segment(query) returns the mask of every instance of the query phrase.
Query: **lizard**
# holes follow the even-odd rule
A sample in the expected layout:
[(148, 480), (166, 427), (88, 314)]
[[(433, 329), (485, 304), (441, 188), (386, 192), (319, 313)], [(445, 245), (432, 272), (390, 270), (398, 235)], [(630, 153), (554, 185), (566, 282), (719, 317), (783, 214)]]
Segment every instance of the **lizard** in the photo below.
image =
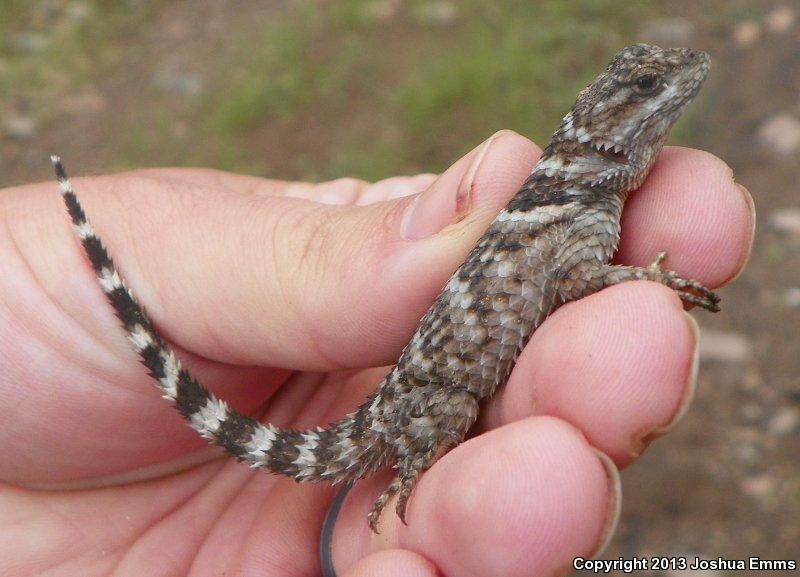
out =
[(448, 451), (462, 442), (478, 415), (480, 402), (490, 398), (509, 376), (516, 359), (534, 331), (557, 307), (621, 282), (645, 279), (671, 287), (684, 302), (716, 313), (720, 298), (699, 282), (685, 279), (661, 266), (667, 254), (661, 253), (646, 267), (611, 264), (620, 239), (620, 219), (626, 197), (643, 183), (657, 157), (673, 124), (699, 91), (709, 71), (710, 56), (698, 50), (638, 44), (621, 49), (594, 82), (582, 90), (521, 188), (496, 217), (424, 315), (396, 364), (358, 409), (327, 426), (304, 430), (282, 429), (238, 413), (200, 384), (182, 365), (143, 307), (137, 302), (87, 218), (58, 156), (51, 158), (74, 231), (132, 345), (162, 394), (200, 435), (250, 466), (305, 482), (351, 483), (391, 465), (396, 475), (368, 512), (368, 525), (377, 533), (380, 514), (391, 498), (397, 495), (396, 512), (404, 524), (407, 502), (420, 475)]

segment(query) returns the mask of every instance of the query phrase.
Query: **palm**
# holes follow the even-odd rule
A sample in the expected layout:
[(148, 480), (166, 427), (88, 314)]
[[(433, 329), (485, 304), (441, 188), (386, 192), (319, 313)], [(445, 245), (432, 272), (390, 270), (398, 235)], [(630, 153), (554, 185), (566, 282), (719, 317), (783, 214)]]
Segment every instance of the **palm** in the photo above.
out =
[[(0, 428), (0, 518), (10, 514), (9, 531), (0, 532), (0, 549), (13, 552), (0, 561), (0, 573), (28, 575), (56, 566), (63, 575), (108, 574), (215, 575), (225, 573), (294, 576), (316, 574), (318, 532), (334, 490), (326, 485), (303, 485), (247, 469), (204, 445), (150, 385), (68, 231), (52, 183), (8, 190), (1, 197), (11, 240), (0, 245), (8, 273), (0, 285), (0, 355), (0, 405), (12, 426)], [(311, 187), (197, 171), (165, 171), (76, 182), (89, 212), (129, 281), (192, 372), (234, 407), (281, 426), (306, 427), (334, 420), (361, 403), (386, 369), (359, 369), (391, 362), (444, 279), (526, 174), (536, 154), (529, 142), (507, 132), (496, 139), (475, 178), (471, 218), (438, 245), (425, 239), (409, 259), (403, 244), (391, 239), (393, 206), (402, 207), (407, 199), (332, 214), (323, 243), (315, 237), (297, 247), (298, 226), (283, 242), (264, 237), (282, 230), (250, 216), (258, 202), (270, 212), (297, 210), (280, 196), (337, 197), (340, 204), (362, 204), (427, 189), (434, 177), (387, 181), (370, 187), (353, 181)], [(559, 310), (534, 336), (503, 392), (484, 411), (475, 436), (449, 454), (423, 477), (409, 504), (407, 528), (389, 511), (380, 540), (371, 537), (364, 516), (389, 479), (382, 473), (358, 484), (341, 512), (334, 539), (334, 560), (353, 575), (393, 575), (417, 566), (419, 575), (433, 575), (433, 566), (451, 575), (543, 575), (600, 546), (615, 492), (591, 446), (609, 455), (620, 466), (630, 462), (648, 432), (668, 424), (685, 398), (695, 340), (675, 297), (662, 287), (636, 283), (608, 290)], [(621, 258), (646, 263), (661, 249), (683, 259), (676, 268), (715, 287), (742, 267), (749, 240), (749, 209), (717, 163), (699, 153), (672, 150), (629, 209)], [(694, 206), (694, 222), (675, 222), (651, 205), (664, 190), (659, 178), (684, 186), (670, 201)], [(430, 187), (457, 188), (469, 161), (467, 156)], [(732, 223), (723, 243), (704, 222), (723, 222)], [(334, 262), (362, 250), (365, 262)], [(256, 258), (236, 246), (250, 238)], [(302, 203), (306, 216), (325, 212)], [(296, 366), (295, 373), (268, 366)], [(244, 223), (233, 232), (228, 222)]]

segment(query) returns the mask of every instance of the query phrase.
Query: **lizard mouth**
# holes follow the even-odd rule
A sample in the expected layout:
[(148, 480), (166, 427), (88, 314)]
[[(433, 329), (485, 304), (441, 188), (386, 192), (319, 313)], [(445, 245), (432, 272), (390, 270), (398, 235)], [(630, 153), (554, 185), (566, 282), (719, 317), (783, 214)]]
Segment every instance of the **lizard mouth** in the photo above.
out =
[(590, 146), (602, 156), (616, 162), (625, 162), (628, 157), (627, 151), (622, 145), (611, 142), (603, 141), (591, 141)]

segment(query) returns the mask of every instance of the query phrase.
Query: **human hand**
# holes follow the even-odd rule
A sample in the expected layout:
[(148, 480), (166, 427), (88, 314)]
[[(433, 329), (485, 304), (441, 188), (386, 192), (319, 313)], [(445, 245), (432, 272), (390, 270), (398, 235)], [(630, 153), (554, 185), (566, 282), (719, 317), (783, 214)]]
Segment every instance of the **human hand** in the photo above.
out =
[[(515, 133), (500, 132), (441, 175), (391, 179), (373, 185), (348, 179), (319, 185), (271, 181), (204, 170), (166, 169), (74, 180), (79, 198), (131, 287), (194, 375), (236, 408), (278, 425), (301, 428), (332, 421), (356, 407), (374, 388), (391, 364), (450, 273), (529, 173), (539, 150)], [(14, 575), (159, 574), (163, 575), (250, 574), (285, 576), (316, 574), (318, 530), (335, 490), (251, 471), (203, 443), (159, 397), (131, 349), (72, 234), (54, 182), (3, 190), (0, 200), (5, 226), (0, 248), (5, 273), (0, 280), (0, 406), (6, 421), (0, 431), (0, 573)], [(365, 513), (390, 479), (383, 473), (359, 482), (345, 502), (334, 533), (333, 557), (340, 576), (547, 575), (569, 567), (574, 556), (590, 557), (607, 541), (615, 523), (620, 496), (615, 466), (626, 466), (684, 411), (692, 395), (697, 330), (673, 292), (653, 282), (622, 283), (560, 309), (535, 333), (508, 382), (484, 410), (473, 437), (442, 458), (420, 481), (409, 503), (406, 528), (388, 507), (378, 537), (369, 532)], [(666, 148), (644, 187), (628, 200), (618, 261), (646, 265), (662, 249), (670, 253), (669, 268), (714, 287), (729, 281), (744, 265), (752, 238), (752, 204), (719, 160), (695, 150)]]

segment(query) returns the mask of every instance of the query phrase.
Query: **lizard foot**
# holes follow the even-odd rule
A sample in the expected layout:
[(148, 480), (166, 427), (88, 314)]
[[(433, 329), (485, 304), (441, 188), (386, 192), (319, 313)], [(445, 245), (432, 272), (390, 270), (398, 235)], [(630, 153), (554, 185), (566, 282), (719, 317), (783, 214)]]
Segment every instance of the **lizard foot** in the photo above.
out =
[(720, 297), (713, 292), (698, 281), (682, 278), (673, 271), (661, 269), (661, 265), (667, 256), (667, 252), (660, 252), (654, 261), (647, 268), (653, 279), (676, 291), (682, 301), (692, 304), (713, 312), (719, 312), (719, 307)]
[(368, 516), (369, 526), (377, 535), (379, 532), (377, 526), (382, 511), (390, 499), (396, 494), (398, 494), (398, 498), (395, 509), (398, 516), (404, 525), (408, 525), (405, 518), (406, 508), (410, 496), (414, 486), (419, 477), (420, 472), (417, 470), (413, 470), (406, 473), (402, 473), (398, 475), (374, 503)]

